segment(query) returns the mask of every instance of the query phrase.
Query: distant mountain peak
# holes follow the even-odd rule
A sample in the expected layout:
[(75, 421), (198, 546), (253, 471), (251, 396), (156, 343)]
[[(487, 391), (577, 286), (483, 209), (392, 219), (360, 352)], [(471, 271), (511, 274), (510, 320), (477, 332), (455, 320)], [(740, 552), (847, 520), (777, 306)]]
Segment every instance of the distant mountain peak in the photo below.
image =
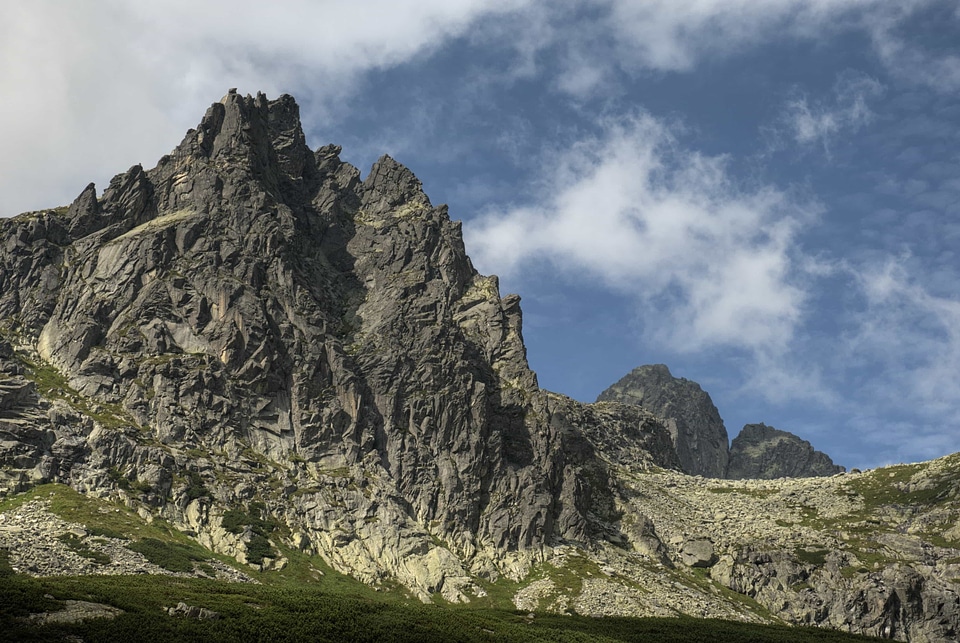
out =
[(674, 377), (665, 364), (655, 364), (637, 367), (599, 395), (597, 401), (616, 401), (643, 406), (664, 419), (669, 430), (683, 470), (689, 474), (717, 478), (724, 478), (728, 457), (728, 439), (725, 427), (717, 409), (710, 397), (696, 382)]
[(780, 430), (762, 423), (745, 425), (738, 436), (732, 441), (727, 477), (733, 479), (770, 479), (784, 477), (806, 477), (827, 476), (844, 472), (845, 468), (834, 463), (828, 455), (815, 449), (809, 442), (789, 432)]

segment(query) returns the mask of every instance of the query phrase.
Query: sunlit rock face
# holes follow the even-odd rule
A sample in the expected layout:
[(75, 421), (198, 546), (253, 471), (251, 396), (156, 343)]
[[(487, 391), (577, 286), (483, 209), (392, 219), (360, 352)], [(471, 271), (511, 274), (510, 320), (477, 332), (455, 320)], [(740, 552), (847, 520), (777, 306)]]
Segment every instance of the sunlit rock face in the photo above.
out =
[[(445, 206), (433, 206), (413, 173), (386, 155), (364, 177), (330, 145), (312, 151), (306, 146), (296, 103), (289, 95), (273, 100), (230, 93), (208, 110), (197, 128), (151, 170), (136, 166), (114, 178), (100, 198), (90, 184), (69, 207), (0, 221), (0, 317), (5, 334), (44, 383), (42, 409), (47, 430), (17, 426), (3, 476), (11, 488), (42, 480), (61, 480), (84, 490), (110, 485), (106, 471), (117, 470), (132, 479), (155, 478), (150, 502), (201, 532), (229, 505), (256, 497), (304, 534), (303, 546), (326, 554), (333, 563), (372, 581), (390, 574), (425, 593), (441, 589), (458, 600), (472, 568), (496, 574), (501, 551), (531, 552), (554, 542), (589, 543), (611, 503), (609, 478), (593, 447), (607, 428), (576, 425), (590, 414), (570, 399), (541, 392), (526, 360), (518, 296), (500, 297), (496, 278), (478, 275), (465, 253), (459, 223), (450, 220)], [(619, 407), (603, 411), (614, 428), (632, 427), (634, 442), (651, 464), (676, 465), (664, 428), (641, 410)], [(23, 378), (0, 389), (4, 407), (24, 406), (29, 386)], [(182, 492), (191, 478), (211, 493), (194, 498)], [(277, 466), (287, 478), (262, 488)]]
[[(477, 274), (464, 250), (459, 224), (427, 198), (414, 174), (391, 158), (381, 157), (366, 177), (339, 158), (338, 146), (307, 149), (294, 99), (230, 94), (209, 108), (197, 129), (151, 170), (136, 166), (113, 179), (101, 195), (90, 185), (68, 206), (0, 221), (0, 495), (60, 481), (131, 520), (165, 520), (209, 549), (233, 558), (243, 574), (223, 563), (217, 577), (243, 579), (252, 567), (267, 572), (319, 556), (332, 567), (370, 584), (398, 588), (424, 600), (472, 601), (494, 586), (520, 609), (590, 614), (675, 615), (811, 624), (908, 640), (949, 641), (960, 631), (960, 507), (958, 458), (846, 476), (730, 481), (726, 430), (708, 395), (695, 383), (673, 377), (664, 365), (637, 369), (591, 405), (541, 390), (526, 361), (519, 297), (500, 296), (497, 279)], [(71, 566), (55, 531), (66, 530), (92, 548), (107, 546), (53, 514), (54, 499), (40, 498), (24, 509), (0, 513), (0, 545), (30, 573), (89, 573), (96, 565)], [(121, 539), (110, 539), (115, 567), (149, 571)]]
[(696, 383), (683, 378), (674, 378), (665, 364), (639, 366), (599, 395), (598, 401), (615, 401), (643, 406), (665, 420), (683, 470), (688, 474), (716, 478), (725, 477), (728, 459), (728, 435), (719, 413), (708, 394)]
[(826, 476), (844, 472), (845, 468), (835, 464), (827, 454), (814, 449), (810, 443), (789, 432), (779, 430), (764, 424), (747, 424), (732, 442), (727, 473), (727, 477), (733, 479), (771, 479), (785, 477), (803, 477)]

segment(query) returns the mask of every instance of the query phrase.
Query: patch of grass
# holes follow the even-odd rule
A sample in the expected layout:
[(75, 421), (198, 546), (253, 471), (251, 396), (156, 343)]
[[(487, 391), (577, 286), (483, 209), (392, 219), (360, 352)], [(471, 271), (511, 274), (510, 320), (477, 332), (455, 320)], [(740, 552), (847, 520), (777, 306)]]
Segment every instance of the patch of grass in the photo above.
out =
[(848, 541), (848, 552), (854, 555), (864, 568), (871, 569), (877, 567), (884, 567), (896, 561), (886, 554), (881, 545), (872, 541), (857, 538)]
[(70, 549), (79, 555), (92, 561), (98, 564), (110, 564), (111, 558), (102, 552), (90, 548), (83, 540), (83, 539), (72, 533), (64, 533), (57, 538)]
[(709, 487), (706, 491), (717, 494), (737, 494), (755, 498), (766, 498), (776, 494), (777, 491), (770, 489), (755, 489), (739, 487)]
[(869, 573), (869, 571), (866, 567), (858, 566), (848, 566), (841, 568), (840, 572), (843, 577), (848, 579), (852, 579), (856, 577), (861, 574)]
[(191, 547), (180, 543), (169, 542), (151, 538), (146, 538), (126, 545), (130, 550), (140, 553), (150, 562), (172, 572), (192, 572), (194, 568), (193, 563), (204, 561), (207, 557), (195, 547)]
[(140, 428), (130, 415), (118, 404), (99, 402), (82, 395), (69, 385), (68, 381), (53, 365), (39, 360), (35, 360), (18, 353), (16, 358), (26, 367), (24, 376), (34, 383), (40, 396), (50, 399), (58, 399), (64, 401), (77, 412), (91, 418), (104, 427), (110, 429), (119, 429), (129, 427)]
[[(225, 556), (220, 556), (209, 551), (162, 519), (156, 519), (148, 524), (134, 511), (122, 505), (83, 495), (68, 487), (58, 484), (48, 484), (37, 487), (21, 496), (24, 500), (33, 499), (49, 499), (51, 512), (69, 522), (85, 525), (89, 534), (136, 541), (142, 541), (151, 539), (169, 544), (176, 551), (189, 550), (192, 561), (216, 558), (228, 564), (237, 562)], [(0, 503), (0, 510), (9, 510)]]
[(829, 552), (828, 550), (818, 549), (811, 549), (797, 548), (794, 553), (798, 561), (804, 563), (819, 566), (826, 564), (826, 556)]
[(111, 529), (95, 526), (88, 526), (87, 531), (89, 535), (117, 539), (127, 539), (124, 535)]
[(720, 583), (714, 581), (710, 578), (708, 570), (703, 568), (688, 568), (685, 574), (679, 570), (673, 573), (673, 577), (688, 585), (693, 585), (705, 592), (717, 592), (731, 605), (739, 608), (744, 611), (760, 616), (772, 623), (782, 623), (781, 619), (773, 614), (764, 606), (751, 597), (733, 590)]
[(931, 476), (917, 476), (930, 467), (926, 463), (893, 466), (875, 470), (868, 475), (860, 476), (848, 483), (848, 488), (863, 498), (865, 515), (871, 515), (881, 506), (899, 506), (926, 507), (942, 501), (955, 494), (960, 484), (960, 471), (950, 470)]
[[(12, 583), (0, 584), (0, 600), (10, 599), (25, 589), (32, 601), (27, 611), (55, 608), (56, 602), (41, 598), (47, 593), (61, 599), (74, 598), (107, 604), (125, 611), (114, 620), (99, 619), (71, 625), (50, 625), (37, 629), (0, 612), (0, 631), (12, 640), (62, 640), (69, 636), (91, 641), (146, 640), (156, 643), (171, 641), (390, 641), (426, 643), (456, 641), (467, 643), (492, 641), (598, 643), (632, 642), (683, 643), (842, 643), (877, 640), (824, 629), (747, 624), (728, 621), (687, 618), (600, 618), (539, 614), (532, 618), (512, 610), (453, 608), (332, 592), (317, 586), (233, 584), (210, 580), (136, 576), (26, 578), (15, 576)], [(169, 617), (161, 608), (181, 602), (218, 611), (222, 617), (218, 622)]]

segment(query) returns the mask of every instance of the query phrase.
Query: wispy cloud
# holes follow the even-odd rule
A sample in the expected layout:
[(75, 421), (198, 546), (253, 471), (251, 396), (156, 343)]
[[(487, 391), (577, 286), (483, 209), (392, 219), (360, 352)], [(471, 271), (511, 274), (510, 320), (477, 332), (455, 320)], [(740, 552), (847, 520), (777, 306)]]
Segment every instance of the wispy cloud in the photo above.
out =
[(837, 135), (854, 133), (875, 118), (868, 102), (882, 94), (884, 88), (877, 80), (856, 72), (849, 72), (840, 76), (835, 83), (832, 96), (826, 100), (813, 100), (798, 91), (786, 103), (777, 124), (772, 128), (773, 146), (781, 145), (784, 136), (796, 144), (803, 146), (820, 146), (829, 157), (832, 143)]
[(657, 70), (676, 71), (689, 69), (704, 57), (729, 55), (774, 38), (785, 37), (818, 38), (828, 33), (836, 33), (856, 21), (861, 11), (883, 4), (882, 0), (654, 0), (643, 2), (628, 0), (609, 0), (611, 28), (616, 36), (618, 46), (627, 64)]
[(545, 266), (571, 278), (589, 277), (634, 298), (642, 310), (650, 311), (643, 321), (648, 334), (680, 351), (695, 351), (707, 347), (725, 346), (774, 353), (788, 344), (804, 308), (803, 266), (794, 255), (794, 240), (799, 228), (817, 217), (818, 207), (769, 187), (744, 191), (727, 175), (724, 158), (706, 156), (680, 146), (669, 126), (643, 112), (630, 118), (607, 121), (601, 135), (582, 139), (550, 162), (552, 170), (542, 178), (537, 202), (488, 212), (469, 221), (466, 232), (471, 253), (481, 268), (516, 273)]
[(847, 339), (850, 361), (882, 365), (886, 376), (880, 385), (889, 399), (906, 398), (915, 403), (917, 412), (937, 418), (946, 412), (953, 413), (960, 404), (960, 383), (955, 376), (960, 370), (960, 302), (953, 298), (931, 294), (907, 267), (905, 257), (861, 269), (856, 276), (865, 298), (865, 307), (856, 315), (857, 327)]
[[(945, 14), (954, 4), (943, 0), (904, 0), (894, 3), (884, 0), (644, 0), (595, 0), (588, 3), (554, 2), (549, 13), (543, 13), (540, 2), (524, 8), (524, 24), (538, 25), (527, 37), (522, 30), (514, 34), (512, 45), (524, 53), (522, 60), (535, 60), (535, 52), (559, 49), (562, 62), (556, 87), (578, 99), (601, 93), (616, 84), (612, 81), (619, 71), (630, 75), (689, 71), (702, 63), (732, 56), (777, 40), (821, 41), (849, 32), (864, 34), (872, 41), (875, 54), (893, 74), (951, 92), (960, 86), (960, 56), (934, 54), (900, 36), (900, 28), (919, 12), (943, 6)], [(816, 109), (811, 106), (807, 126), (811, 134), (833, 126), (818, 116)], [(945, 19), (959, 20), (956, 10)]]
[(848, 312), (849, 329), (834, 346), (834, 375), (854, 384), (853, 398), (846, 403), (851, 425), (868, 440), (897, 454), (900, 459), (915, 460), (933, 457), (958, 448), (960, 386), (955, 374), (960, 371), (960, 301), (952, 297), (935, 295), (924, 286), (924, 274), (912, 266), (908, 255), (880, 262), (850, 268), (850, 275), (864, 305)]
[(953, 53), (938, 53), (925, 47), (922, 41), (906, 39), (902, 33), (902, 27), (907, 18), (922, 8), (932, 9), (938, 15), (932, 20), (960, 21), (960, 10), (954, 2), (914, 0), (890, 4), (884, 10), (867, 14), (864, 19), (864, 24), (873, 41), (875, 51), (893, 75), (908, 83), (926, 86), (939, 92), (953, 93), (960, 89), (960, 56)]
[[(514, 51), (510, 65), (495, 72), (514, 81), (545, 74), (544, 56), (552, 59), (552, 85), (560, 92), (580, 98), (615, 94), (618, 74), (685, 71), (707, 59), (728, 56), (781, 37), (821, 39), (849, 29), (869, 29), (882, 58), (895, 69), (916, 69), (947, 88), (960, 83), (957, 59), (924, 53), (898, 37), (897, 26), (917, 8), (936, 4), (936, 0), (912, 0), (890, 4), (887, 0), (598, 0), (587, 2), (532, 0), (484, 0), (396, 2), (373, 0), (360, 5), (342, 0), (285, 2), (156, 0), (134, 3), (109, 0), (96, 5), (37, 0), (0, 5), (0, 84), (6, 96), (18, 97), (0, 104), (0, 136), (7, 151), (0, 163), (0, 215), (70, 200), (91, 177), (102, 181), (127, 164), (150, 162), (162, 155), (212, 100), (234, 85), (244, 92), (294, 92), (317, 119), (343, 111), (358, 84), (370, 70), (385, 70), (438, 52), (454, 41), (486, 42), (499, 51)], [(810, 104), (798, 106), (798, 116), (808, 116), (807, 137), (835, 127)]]

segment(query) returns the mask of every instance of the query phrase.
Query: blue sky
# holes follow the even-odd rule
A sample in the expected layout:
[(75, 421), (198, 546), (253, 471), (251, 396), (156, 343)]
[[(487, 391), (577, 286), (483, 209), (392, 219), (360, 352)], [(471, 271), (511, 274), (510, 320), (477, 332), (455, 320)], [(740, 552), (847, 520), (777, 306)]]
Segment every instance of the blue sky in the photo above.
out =
[(544, 387), (587, 401), (636, 365), (661, 361), (711, 392), (732, 437), (749, 421), (794, 431), (850, 468), (924, 459), (960, 450), (960, 12), (956, 2), (936, 0), (551, 0), (204, 2), (35, 1), (0, 6), (0, 143), (0, 216), (68, 203), (92, 180), (102, 189), (111, 176), (139, 162), (150, 168), (227, 89), (297, 96), (311, 147), (335, 141), (364, 173), (381, 153), (391, 154), (419, 175), (434, 203), (449, 203), (451, 216), (463, 220), (468, 251), (481, 272), (501, 275), (501, 291), (522, 294), (529, 358)]

